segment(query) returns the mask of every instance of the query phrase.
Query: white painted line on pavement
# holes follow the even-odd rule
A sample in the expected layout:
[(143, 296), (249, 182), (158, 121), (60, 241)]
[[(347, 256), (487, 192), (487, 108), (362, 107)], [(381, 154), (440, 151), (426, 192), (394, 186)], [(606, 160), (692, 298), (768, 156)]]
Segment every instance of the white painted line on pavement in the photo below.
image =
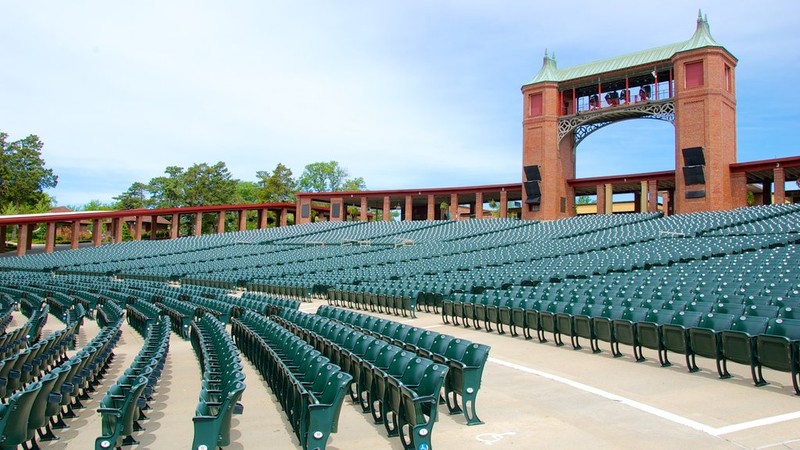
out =
[(800, 419), (800, 411), (764, 418), (723, 427), (715, 428), (669, 412), (581, 383), (556, 375), (495, 358), (491, 357), (487, 360), (493, 363), (517, 370), (535, 375), (570, 386), (579, 390), (605, 398), (609, 400), (621, 403), (636, 409), (672, 422), (706, 433), (713, 436), (718, 436), (748, 429), (782, 422), (791, 420)]

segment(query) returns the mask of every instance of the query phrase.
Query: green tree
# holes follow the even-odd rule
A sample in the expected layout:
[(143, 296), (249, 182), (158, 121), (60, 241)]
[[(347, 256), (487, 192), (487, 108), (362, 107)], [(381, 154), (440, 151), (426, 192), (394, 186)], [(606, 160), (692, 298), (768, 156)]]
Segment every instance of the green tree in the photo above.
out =
[(228, 204), (235, 203), (237, 189), (237, 180), (232, 178), (224, 162), (219, 162), (212, 166), (205, 164), (196, 164), (186, 170), (183, 176), (183, 202), (185, 206), (198, 206)]
[(117, 209), (123, 210), (145, 208), (149, 206), (148, 192), (149, 186), (146, 184), (139, 182), (134, 182), (128, 189), (127, 191), (112, 199), (116, 200), (114, 207)]
[(12, 204), (21, 210), (30, 209), (40, 209), (43, 201), (47, 202), (48, 210), (52, 199), (44, 193), (44, 189), (53, 188), (57, 185), (57, 177), (51, 169), (45, 167), (45, 162), (41, 156), (41, 151), (44, 145), (36, 135), (30, 135), (22, 140), (7, 142), (8, 134), (0, 132), (0, 205)]
[(303, 173), (298, 180), (298, 186), (301, 191), (310, 192), (335, 192), (345, 190), (365, 190), (366, 186), (363, 178), (349, 179), (347, 170), (341, 167), (337, 161), (329, 161), (327, 162), (317, 162), (306, 165)]
[(295, 193), (298, 186), (297, 182), (292, 176), (292, 171), (281, 163), (278, 163), (276, 167), (271, 173), (267, 171), (258, 171), (256, 175), (258, 179), (257, 183), (259, 187), (258, 197), (258, 201), (262, 203), (283, 202), (295, 202)]
[(259, 186), (257, 182), (236, 180), (236, 196), (235, 203), (242, 203), (249, 204), (258, 202), (259, 194)]

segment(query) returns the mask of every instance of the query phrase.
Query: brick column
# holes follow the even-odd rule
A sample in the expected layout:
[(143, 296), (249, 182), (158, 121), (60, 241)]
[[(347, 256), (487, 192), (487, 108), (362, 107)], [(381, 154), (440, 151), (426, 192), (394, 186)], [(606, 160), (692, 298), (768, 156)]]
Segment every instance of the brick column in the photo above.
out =
[(507, 191), (503, 190), (500, 193), (500, 217), (503, 218), (507, 218), (508, 216), (508, 195)]
[(774, 187), (774, 204), (785, 204), (785, 173), (783, 167), (777, 167), (773, 169)]
[(238, 230), (241, 231), (245, 231), (247, 228), (247, 210), (242, 209), (239, 212)]
[(390, 199), (388, 196), (384, 196), (383, 201), (383, 220), (386, 221), (391, 221)]
[(16, 256), (25, 256), (27, 248), (27, 243), (30, 232), (30, 226), (27, 224), (19, 225), (17, 240)]
[(217, 232), (218, 234), (226, 232), (225, 231), (225, 224), (226, 212), (224, 211), (219, 211), (218, 213), (217, 228)]
[(408, 195), (405, 196), (404, 218), (403, 220), (407, 221), (411, 221), (413, 218), (413, 201), (412, 196)]
[(92, 226), (93, 227), (92, 234), (92, 242), (95, 247), (99, 247), (101, 245), (102, 235), (102, 224), (100, 219), (92, 219)]
[(605, 186), (605, 214), (613, 214), (613, 185), (608, 182)]
[(458, 214), (458, 195), (454, 193), (451, 194), (450, 203), (450, 219), (453, 220), (457, 220), (459, 219)]
[(653, 180), (648, 181), (647, 210), (649, 212), (657, 212), (658, 208), (658, 202), (657, 181)]
[(435, 200), (435, 196), (432, 194), (427, 194), (427, 205), (426, 220), (430, 221), (435, 219), (435, 213), (436, 209)]
[(4, 253), (6, 250), (7, 228), (7, 225), (0, 225), (0, 253)]
[(69, 242), (69, 246), (73, 251), (77, 248), (80, 243), (81, 239), (81, 220), (72, 220), (72, 229), (70, 233), (69, 232), (70, 237)]
[(605, 204), (606, 204), (605, 185), (599, 183), (596, 187), (596, 198), (597, 196), (596, 205), (596, 214), (600, 215), (601, 214), (605, 214), (606, 207)]
[(480, 219), (484, 218), (483, 217), (483, 200), (482, 193), (480, 192), (476, 192), (475, 195), (475, 204), (473, 212), (475, 216), (475, 218)]
[(55, 222), (46, 222), (45, 245), (45, 253), (51, 253), (54, 251), (55, 243), (55, 230), (56, 226)]
[(194, 236), (198, 236), (202, 235), (202, 225), (203, 213), (198, 211), (195, 215), (194, 228)]
[(662, 193), (662, 197), (663, 205), (662, 205), (664, 216), (666, 217), (670, 215), (669, 213), (671, 205), (671, 196), (669, 191), (665, 191)]
[(279, 213), (279, 216), (278, 220), (279, 226), (284, 227), (288, 225), (288, 209), (286, 208), (282, 208)]
[(367, 197), (363, 196), (362, 196), (360, 200), (360, 219), (363, 223), (368, 221), (368, 204)]
[(176, 213), (171, 216), (170, 225), (170, 239), (175, 239), (179, 237), (180, 215)]

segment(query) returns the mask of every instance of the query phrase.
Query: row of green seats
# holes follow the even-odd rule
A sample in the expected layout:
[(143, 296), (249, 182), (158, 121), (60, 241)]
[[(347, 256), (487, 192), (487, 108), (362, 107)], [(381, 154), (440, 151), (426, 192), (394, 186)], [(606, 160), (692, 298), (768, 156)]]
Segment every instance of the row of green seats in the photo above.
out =
[(330, 357), (347, 367), (352, 378), (351, 387), (351, 398), (354, 393), (364, 412), (370, 412), (376, 424), (382, 423), (388, 436), (399, 436), (405, 449), (431, 448), (431, 432), (438, 415), (437, 406), (447, 372), (447, 366), (418, 356), (399, 347), (326, 318), (297, 311), (285, 311), (281, 317), (274, 317), (277, 321)]
[(231, 441), (231, 423), (232, 415), (241, 413), (243, 408), (239, 401), (245, 389), (243, 381), (245, 377), (237, 348), (225, 328), (225, 324), (209, 313), (204, 313), (191, 323), (190, 340), (199, 361), (202, 373), (201, 391), (193, 419), (194, 429), (192, 450), (206, 450), (229, 445)]
[(330, 435), (338, 430), (338, 421), (343, 400), (352, 377), (319, 351), (275, 322), (252, 311), (247, 311), (238, 318), (233, 320), (232, 333), (238, 346), (262, 375), (276, 396), (292, 427), (294, 433), (303, 449), (325, 449)]
[(101, 400), (98, 412), (101, 416), (101, 435), (95, 440), (95, 449), (100, 450), (138, 444), (133, 437), (133, 432), (142, 429), (138, 421), (146, 418), (143, 411), (148, 408), (147, 402), (152, 399), (153, 389), (161, 375), (169, 347), (170, 327), (165, 317), (158, 321), (152, 323), (145, 332), (145, 342), (133, 361), (125, 371), (109, 389)]

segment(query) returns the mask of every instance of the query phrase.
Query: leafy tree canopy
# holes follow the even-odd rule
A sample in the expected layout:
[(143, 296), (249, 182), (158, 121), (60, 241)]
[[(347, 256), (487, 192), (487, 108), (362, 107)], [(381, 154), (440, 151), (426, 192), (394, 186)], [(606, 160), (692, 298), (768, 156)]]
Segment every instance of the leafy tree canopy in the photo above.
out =
[(362, 190), (366, 188), (363, 178), (359, 178), (349, 179), (347, 170), (342, 167), (335, 161), (330, 161), (326, 162), (317, 162), (306, 165), (303, 173), (298, 180), (299, 189), (302, 191), (313, 192), (333, 192), (347, 190)]
[(256, 175), (258, 179), (257, 183), (260, 189), (258, 193), (258, 201), (263, 203), (282, 202), (294, 202), (298, 185), (296, 180), (292, 176), (292, 171), (287, 167), (279, 163), (271, 173), (267, 171), (258, 171)]
[(6, 133), (0, 132), (0, 206), (11, 205), (20, 212), (40, 212), (49, 210), (53, 199), (44, 193), (44, 189), (53, 188), (57, 185), (57, 177), (51, 169), (45, 167), (45, 162), (40, 155), (44, 144), (36, 135), (31, 135), (21, 140), (8, 142)]

